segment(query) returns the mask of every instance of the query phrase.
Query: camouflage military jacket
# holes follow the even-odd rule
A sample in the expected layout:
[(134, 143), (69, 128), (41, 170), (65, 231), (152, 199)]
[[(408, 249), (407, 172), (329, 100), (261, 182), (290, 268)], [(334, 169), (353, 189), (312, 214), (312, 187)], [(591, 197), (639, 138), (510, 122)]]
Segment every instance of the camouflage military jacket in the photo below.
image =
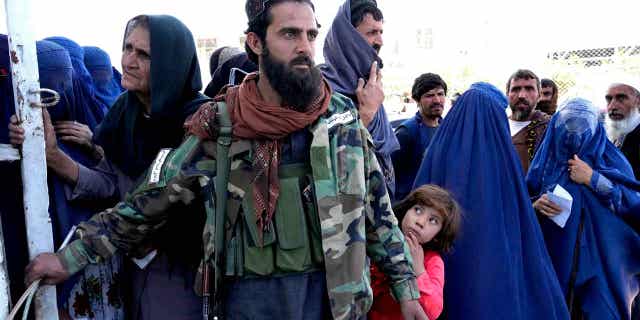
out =
[[(357, 112), (350, 99), (334, 93), (328, 112), (308, 128), (313, 135), (309, 152), (321, 227), (324, 264), (331, 308), (334, 319), (356, 319), (366, 314), (372, 303), (367, 255), (390, 277), (392, 294), (399, 300), (419, 299), (419, 293), (411, 263), (411, 258), (390, 203), (383, 176), (376, 159), (369, 134), (359, 120)], [(212, 187), (216, 169), (216, 141), (201, 141), (191, 135), (178, 149), (161, 151), (143, 181), (127, 196), (126, 200), (115, 207), (98, 214), (80, 225), (77, 235), (80, 239), (74, 241), (57, 255), (71, 275), (90, 263), (96, 263), (108, 258), (119, 250), (132, 255), (141, 243), (166, 223), (168, 208), (177, 203), (191, 203), (198, 193), (214, 193)], [(203, 236), (206, 263), (210, 261), (213, 254), (213, 219), (209, 213)], [(235, 159), (242, 146), (252, 146), (248, 141), (235, 141), (230, 149), (231, 171), (247, 162)], [(228, 191), (232, 194), (237, 191), (230, 185)]]

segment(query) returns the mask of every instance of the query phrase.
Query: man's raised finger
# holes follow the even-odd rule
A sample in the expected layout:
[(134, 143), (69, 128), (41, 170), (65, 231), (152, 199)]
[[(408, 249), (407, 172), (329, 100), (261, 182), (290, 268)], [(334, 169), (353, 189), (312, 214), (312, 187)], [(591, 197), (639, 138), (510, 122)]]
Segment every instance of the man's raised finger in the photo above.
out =
[(374, 61), (371, 66), (369, 77), (369, 83), (374, 83), (378, 81), (378, 66), (377, 68), (378, 62), (376, 61)]

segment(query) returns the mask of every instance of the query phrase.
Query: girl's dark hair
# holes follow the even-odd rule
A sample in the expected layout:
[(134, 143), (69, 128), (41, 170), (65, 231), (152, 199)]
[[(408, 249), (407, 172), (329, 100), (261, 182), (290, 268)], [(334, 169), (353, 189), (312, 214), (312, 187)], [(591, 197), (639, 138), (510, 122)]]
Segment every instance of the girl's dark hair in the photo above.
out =
[(459, 205), (448, 191), (435, 185), (428, 184), (413, 190), (407, 197), (397, 204), (393, 208), (400, 224), (402, 223), (407, 211), (415, 205), (420, 205), (432, 208), (440, 213), (443, 219), (442, 228), (438, 234), (429, 242), (422, 245), (425, 250), (431, 250), (445, 253), (450, 251), (453, 247), (453, 243), (459, 231), (461, 220), (461, 209)]

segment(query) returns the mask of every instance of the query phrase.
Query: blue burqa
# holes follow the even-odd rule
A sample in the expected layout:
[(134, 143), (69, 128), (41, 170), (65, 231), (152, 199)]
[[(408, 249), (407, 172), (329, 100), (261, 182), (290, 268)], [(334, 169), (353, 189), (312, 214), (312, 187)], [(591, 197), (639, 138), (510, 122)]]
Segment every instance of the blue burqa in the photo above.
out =
[(49, 37), (44, 40), (53, 42), (63, 47), (69, 54), (73, 68), (73, 88), (75, 100), (72, 103), (78, 107), (89, 111), (86, 116), (86, 124), (93, 130), (103, 119), (108, 109), (107, 105), (96, 97), (96, 90), (91, 75), (87, 69), (84, 62), (84, 49), (75, 42), (67, 38), (61, 37)]
[[(53, 122), (58, 121), (75, 121), (85, 124), (92, 119), (90, 112), (86, 107), (89, 102), (81, 104), (75, 104), (77, 100), (74, 89), (73, 72), (72, 62), (68, 53), (62, 46), (50, 41), (43, 40), (36, 43), (40, 82), (41, 87), (52, 89), (60, 94), (61, 99), (58, 104), (48, 109)], [(66, 181), (51, 171), (48, 174), (49, 202), (49, 212), (52, 222), (55, 248), (59, 247), (72, 226), (87, 220), (94, 214), (106, 208), (108, 204), (106, 201), (68, 201), (67, 196), (68, 186)], [(96, 164), (97, 160), (91, 157), (91, 152), (85, 148), (72, 143), (62, 141), (58, 139), (58, 148), (78, 163), (89, 167)], [(59, 288), (59, 302), (63, 304), (67, 301), (69, 293), (75, 281), (67, 281)]]
[(464, 213), (460, 236), (455, 240), (453, 252), (445, 256), (446, 277), (444, 293), (446, 319), (532, 319), (569, 319), (568, 311), (548, 254), (545, 248), (543, 237), (531, 204), (522, 175), (522, 169), (511, 140), (504, 104), (493, 94), (498, 89), (474, 86), (463, 94), (441, 124), (429, 147), (417, 175), (414, 187), (429, 183), (438, 185), (450, 191), (462, 207)]
[[(69, 54), (64, 48), (52, 42), (43, 40), (36, 43), (41, 87), (52, 89), (60, 94), (62, 100), (56, 105), (48, 109), (52, 121), (75, 121), (88, 125), (87, 120), (91, 118), (89, 114), (90, 110), (85, 109), (86, 104), (80, 105), (73, 104), (76, 100), (72, 76), (73, 70)], [(54, 173), (49, 173), (50, 211), (54, 229), (54, 235), (56, 246), (60, 244), (72, 226), (86, 220), (103, 207), (96, 201), (89, 202), (76, 201), (72, 203), (67, 200), (65, 190), (66, 182)], [(61, 150), (75, 161), (85, 166), (91, 167), (98, 162), (91, 157), (91, 151), (73, 143), (58, 140), (58, 146)]]
[[(376, 51), (351, 24), (351, 1), (347, 0), (339, 9), (325, 40), (323, 53), (326, 63), (320, 66), (323, 74), (330, 84), (333, 90), (355, 100), (358, 79), (368, 80), (372, 63), (376, 60), (381, 69), (383, 64)], [(374, 142), (376, 155), (384, 170), (393, 171), (391, 160), (391, 153), (401, 148), (387, 116), (384, 106), (381, 106), (368, 127)], [(394, 182), (387, 179), (388, 188), (392, 193), (395, 189)]]
[(121, 77), (119, 73), (112, 65), (109, 55), (103, 50), (97, 47), (89, 46), (83, 47), (85, 53), (84, 58), (85, 66), (91, 75), (96, 92), (96, 98), (106, 105), (108, 109), (111, 107), (118, 97), (124, 90), (121, 85)]
[[(607, 138), (604, 127), (597, 120), (597, 111), (589, 101), (581, 99), (571, 99), (552, 118), (543, 141), (531, 164), (527, 179), (530, 194), (536, 198), (559, 184), (573, 196), (571, 214), (565, 228), (560, 228), (549, 219), (542, 217), (540, 222), (549, 251), (561, 285), (574, 310), (581, 311), (586, 320), (630, 319), (631, 304), (638, 291), (640, 268), (640, 241), (638, 223), (640, 212), (637, 208), (640, 204), (640, 183), (634, 180), (634, 174), (626, 158)], [(590, 186), (575, 183), (570, 179), (567, 162), (575, 153), (595, 171)]]

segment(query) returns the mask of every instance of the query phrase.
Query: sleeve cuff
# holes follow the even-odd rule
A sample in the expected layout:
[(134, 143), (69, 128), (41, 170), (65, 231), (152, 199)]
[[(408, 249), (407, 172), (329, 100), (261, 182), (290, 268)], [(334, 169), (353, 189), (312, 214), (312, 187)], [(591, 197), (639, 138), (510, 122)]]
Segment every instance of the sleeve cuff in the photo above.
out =
[(88, 191), (88, 184), (90, 179), (87, 179), (91, 174), (90, 170), (81, 164), (77, 162), (78, 168), (78, 178), (76, 184), (74, 188), (65, 188), (67, 200), (71, 201), (79, 198)]
[(593, 171), (592, 176), (590, 181), (590, 185), (593, 190), (596, 190), (600, 174), (594, 170)]
[(370, 133), (374, 131), (375, 130), (377, 126), (376, 123), (377, 123), (376, 119), (379, 117), (378, 112), (376, 112), (373, 117), (372, 120), (366, 128)]
[(605, 177), (601, 175), (596, 171), (594, 169), (590, 183), (591, 189), (602, 196), (606, 196), (610, 195), (613, 189), (613, 185), (610, 180)]
[(407, 280), (391, 285), (391, 292), (393, 296), (397, 301), (401, 301), (416, 300), (420, 298), (420, 294), (417, 283), (416, 278), (412, 278)]
[(66, 271), (71, 275), (72, 275), (83, 269), (89, 262), (87, 251), (84, 244), (81, 240), (76, 240), (55, 254), (57, 255)]

